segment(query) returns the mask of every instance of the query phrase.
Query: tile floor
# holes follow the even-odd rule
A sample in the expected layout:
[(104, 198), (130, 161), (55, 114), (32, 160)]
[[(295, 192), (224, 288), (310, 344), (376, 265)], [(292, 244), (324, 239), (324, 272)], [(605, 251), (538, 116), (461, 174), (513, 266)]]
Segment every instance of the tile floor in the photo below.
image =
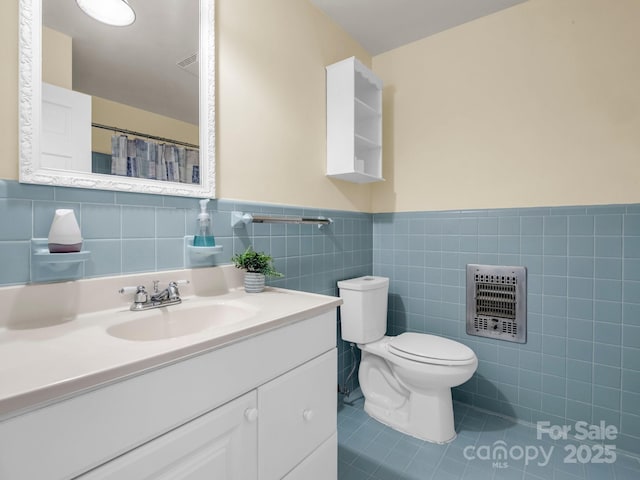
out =
[[(465, 479), (482, 480), (495, 479), (544, 480), (574, 480), (578, 479), (611, 480), (640, 480), (640, 460), (617, 452), (615, 463), (596, 463), (587, 460), (596, 456), (599, 450), (598, 445), (586, 445), (580, 448), (581, 442), (572, 440), (554, 442), (546, 438), (537, 440), (535, 427), (524, 425), (457, 403), (454, 407), (458, 437), (452, 442), (445, 445), (431, 444), (397, 432), (372, 419), (363, 411), (363, 400), (354, 393), (352, 405), (341, 404), (338, 414), (338, 438), (339, 480), (444, 480)], [(484, 460), (487, 454), (499, 450), (493, 448), (499, 445), (506, 447), (507, 457), (500, 466), (493, 466), (494, 460)], [(576, 463), (564, 463), (565, 459), (575, 446)], [(530, 458), (537, 454), (538, 458), (527, 461), (520, 454), (525, 451), (530, 452)], [(548, 459), (546, 463), (541, 448)]]

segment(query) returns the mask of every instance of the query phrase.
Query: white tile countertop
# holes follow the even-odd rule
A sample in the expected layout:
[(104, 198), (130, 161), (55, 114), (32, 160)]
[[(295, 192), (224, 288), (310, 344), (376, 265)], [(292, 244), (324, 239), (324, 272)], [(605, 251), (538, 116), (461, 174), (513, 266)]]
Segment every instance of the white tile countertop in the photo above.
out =
[[(230, 265), (217, 267), (101, 278), (69, 282), (0, 288), (0, 304), (5, 306), (0, 313), (0, 421), (27, 411), (132, 375), (233, 343), (242, 339), (334, 309), (342, 303), (341, 298), (268, 287), (260, 294), (247, 294), (241, 286), (243, 273)], [(214, 323), (201, 330), (175, 337), (150, 340), (127, 340), (111, 334), (117, 326), (155, 314), (160, 310), (183, 315), (191, 310), (200, 316), (213, 305), (225, 305), (242, 309), (245, 314), (238, 318)], [(183, 304), (140, 312), (129, 311), (133, 295), (119, 295), (120, 287), (138, 285), (150, 286), (158, 279), (163, 289), (169, 281), (189, 280), (190, 284), (179, 286)]]

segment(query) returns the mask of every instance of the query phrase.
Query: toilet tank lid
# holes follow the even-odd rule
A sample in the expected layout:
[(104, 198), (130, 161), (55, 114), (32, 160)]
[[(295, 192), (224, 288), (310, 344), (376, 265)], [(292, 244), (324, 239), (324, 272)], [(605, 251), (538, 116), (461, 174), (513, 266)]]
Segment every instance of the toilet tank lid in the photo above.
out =
[(339, 289), (362, 291), (375, 289), (387, 287), (389, 283), (389, 279), (385, 277), (369, 276), (363, 276), (361, 277), (340, 281), (336, 282)]

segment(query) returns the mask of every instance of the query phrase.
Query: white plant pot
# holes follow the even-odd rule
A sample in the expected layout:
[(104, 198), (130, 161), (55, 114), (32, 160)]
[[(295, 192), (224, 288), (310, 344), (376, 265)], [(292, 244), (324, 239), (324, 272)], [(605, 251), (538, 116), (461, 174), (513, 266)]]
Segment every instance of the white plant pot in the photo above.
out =
[(244, 281), (244, 285), (246, 293), (258, 293), (263, 291), (265, 286), (265, 275), (260, 273), (250, 272), (245, 272)]

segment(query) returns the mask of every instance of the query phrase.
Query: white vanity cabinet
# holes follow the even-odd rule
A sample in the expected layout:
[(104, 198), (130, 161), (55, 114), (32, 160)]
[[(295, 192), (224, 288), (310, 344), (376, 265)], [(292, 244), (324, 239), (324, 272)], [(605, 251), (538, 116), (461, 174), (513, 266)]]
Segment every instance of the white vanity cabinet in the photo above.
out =
[[(315, 449), (334, 434), (337, 420), (336, 392), (334, 387), (337, 368), (337, 353), (333, 350), (258, 388), (259, 421), (258, 446), (259, 480), (274, 480), (283, 478), (289, 471), (303, 459), (313, 453)], [(320, 471), (309, 476), (299, 478), (324, 480), (333, 477)], [(329, 461), (327, 467), (333, 467)]]
[(251, 392), (200, 417), (79, 477), (83, 480), (129, 480), (152, 479), (157, 480), (204, 479), (257, 479), (257, 409), (255, 392)]
[(382, 81), (369, 69), (354, 57), (352, 57), (326, 67), (327, 148), (327, 176), (355, 183), (369, 183), (383, 180), (382, 175)]
[(79, 478), (83, 480), (202, 479), (270, 480), (275, 479), (331, 480), (337, 478), (336, 401), (335, 389), (337, 368), (335, 313), (333, 309), (253, 335), (221, 347), (140, 372), (136, 374), (0, 422), (0, 479), (20, 480)]

